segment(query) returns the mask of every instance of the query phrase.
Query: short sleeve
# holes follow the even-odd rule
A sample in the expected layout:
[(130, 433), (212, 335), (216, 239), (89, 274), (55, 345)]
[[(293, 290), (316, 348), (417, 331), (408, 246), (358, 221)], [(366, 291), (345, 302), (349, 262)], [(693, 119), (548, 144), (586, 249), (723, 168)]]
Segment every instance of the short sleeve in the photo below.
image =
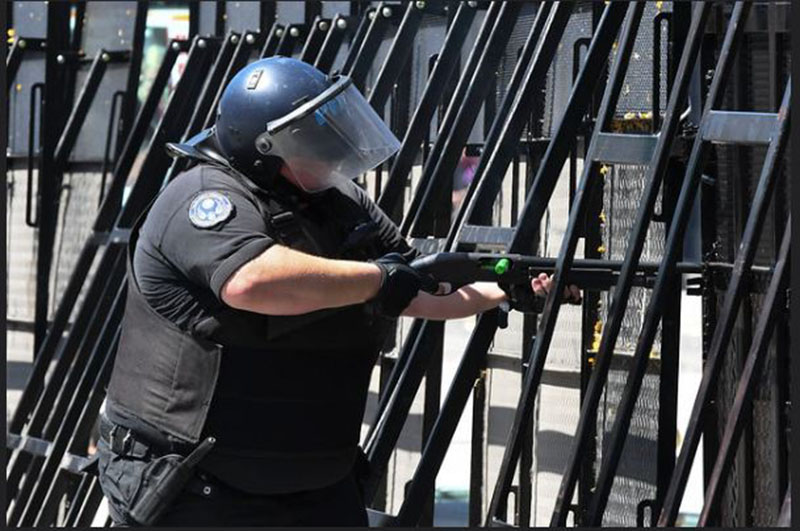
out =
[[(253, 200), (238, 191), (227, 189), (207, 189), (195, 193), (173, 212), (160, 232), (156, 246), (161, 254), (189, 280), (202, 287), (208, 287), (219, 299), (222, 287), (229, 277), (243, 265), (259, 255), (275, 242), (267, 233), (267, 224)], [(224, 206), (217, 215), (219, 219), (202, 219), (191, 206), (208, 197), (221, 201)]]

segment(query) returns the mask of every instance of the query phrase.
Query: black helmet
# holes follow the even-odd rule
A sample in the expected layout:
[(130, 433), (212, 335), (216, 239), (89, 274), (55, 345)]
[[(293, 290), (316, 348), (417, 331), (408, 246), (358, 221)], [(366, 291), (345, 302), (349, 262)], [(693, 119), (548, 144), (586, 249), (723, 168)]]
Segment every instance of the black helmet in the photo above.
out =
[(294, 183), (308, 191), (318, 191), (334, 185), (338, 179), (351, 179), (381, 163), (399, 149), (399, 142), (347, 77), (326, 75), (312, 66), (293, 58), (275, 57), (255, 61), (238, 72), (227, 86), (220, 100), (216, 122), (216, 136), (222, 151), (232, 165), (241, 171), (248, 172), (274, 164), (276, 156), (286, 165)]

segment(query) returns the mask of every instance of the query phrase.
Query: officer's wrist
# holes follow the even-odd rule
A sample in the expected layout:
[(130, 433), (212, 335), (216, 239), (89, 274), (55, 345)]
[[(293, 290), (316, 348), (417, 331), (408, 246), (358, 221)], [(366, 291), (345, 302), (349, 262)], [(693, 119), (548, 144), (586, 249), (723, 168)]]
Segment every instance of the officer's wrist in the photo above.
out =
[(374, 288), (371, 293), (367, 300), (372, 299), (377, 296), (385, 283), (386, 282), (387, 272), (386, 268), (374, 262), (368, 263), (373, 269), (372, 279), (374, 280), (373, 284)]

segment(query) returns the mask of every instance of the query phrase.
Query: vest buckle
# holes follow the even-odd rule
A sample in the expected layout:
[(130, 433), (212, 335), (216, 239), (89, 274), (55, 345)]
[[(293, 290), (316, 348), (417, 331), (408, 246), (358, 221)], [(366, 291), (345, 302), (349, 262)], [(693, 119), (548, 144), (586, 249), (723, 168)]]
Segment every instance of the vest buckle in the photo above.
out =
[(130, 446), (133, 441), (132, 434), (131, 430), (127, 430), (127, 432), (123, 438), (122, 443), (122, 454), (127, 454), (131, 450)]
[(272, 224), (274, 228), (280, 230), (287, 227), (294, 222), (294, 214), (289, 211), (285, 211), (270, 215), (270, 219)]
[[(114, 423), (108, 433), (108, 440), (109, 446), (113, 452), (122, 455), (128, 455), (133, 448), (135, 441), (132, 430), (120, 426)], [(121, 440), (121, 442), (117, 436), (120, 428), (125, 430), (125, 433)]]

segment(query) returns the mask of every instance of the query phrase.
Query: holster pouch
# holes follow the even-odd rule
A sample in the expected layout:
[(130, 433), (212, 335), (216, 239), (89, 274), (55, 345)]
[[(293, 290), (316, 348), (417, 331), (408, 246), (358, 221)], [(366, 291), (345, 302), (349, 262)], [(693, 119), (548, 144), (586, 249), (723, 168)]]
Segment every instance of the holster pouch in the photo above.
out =
[(144, 475), (141, 495), (131, 508), (129, 514), (132, 519), (144, 526), (152, 526), (182, 490), (191, 477), (193, 469), (197, 464), (212, 448), (215, 442), (214, 437), (207, 437), (186, 457), (176, 454), (170, 454), (157, 458), (150, 463)]

